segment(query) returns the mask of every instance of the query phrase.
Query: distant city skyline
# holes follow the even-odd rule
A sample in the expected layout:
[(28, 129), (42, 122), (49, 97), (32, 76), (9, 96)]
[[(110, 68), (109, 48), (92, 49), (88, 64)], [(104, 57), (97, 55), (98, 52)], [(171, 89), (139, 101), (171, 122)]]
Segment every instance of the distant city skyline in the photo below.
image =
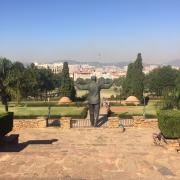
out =
[(139, 51), (142, 55), (143, 61), (147, 63), (157, 63), (155, 64), (165, 63), (176, 59), (180, 60), (180, 12), (179, 10), (180, 4), (179, 0), (125, 0), (31, 0), (27, 1), (21, 0), (0, 0), (0, 23), (1, 27), (0, 34), (0, 56), (9, 58), (13, 61), (46, 63), (44, 62), (53, 62), (59, 60), (75, 60), (85, 62), (90, 61), (107, 62), (134, 61)]

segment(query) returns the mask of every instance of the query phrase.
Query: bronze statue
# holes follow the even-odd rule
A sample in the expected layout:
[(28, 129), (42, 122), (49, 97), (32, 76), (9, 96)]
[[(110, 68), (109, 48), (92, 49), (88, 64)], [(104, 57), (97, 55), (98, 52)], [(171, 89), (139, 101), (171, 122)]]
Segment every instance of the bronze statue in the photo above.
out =
[(112, 85), (112, 81), (109, 83), (98, 83), (95, 75), (91, 77), (91, 82), (88, 84), (82, 85), (75, 83), (75, 86), (79, 89), (84, 90), (88, 90), (89, 92), (88, 97), (89, 109), (91, 125), (95, 127), (97, 126), (98, 116), (99, 118), (100, 102), (100, 93), (101, 89), (109, 89)]

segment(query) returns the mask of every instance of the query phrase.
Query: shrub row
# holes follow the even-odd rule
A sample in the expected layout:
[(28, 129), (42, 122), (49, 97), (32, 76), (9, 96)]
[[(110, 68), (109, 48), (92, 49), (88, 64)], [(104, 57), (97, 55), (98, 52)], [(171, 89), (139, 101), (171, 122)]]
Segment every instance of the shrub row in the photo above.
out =
[(110, 106), (144, 106), (142, 104), (136, 105), (133, 103), (126, 104), (122, 104), (117, 102), (118, 103), (114, 102), (110, 102)]
[(50, 103), (46, 102), (33, 102), (35, 103), (31, 102), (27, 102), (29, 103), (22, 103), (18, 106), (29, 107), (49, 107), (47, 106), (55, 107), (82, 107), (86, 105), (86, 103), (78, 102), (74, 102), (66, 104), (67, 103), (63, 104), (57, 104), (57, 102), (48, 102)]
[[(77, 118), (82, 119), (86, 118), (87, 114), (87, 110), (89, 110), (85, 107), (81, 113), (80, 114), (68, 115), (70, 114), (64, 115), (62, 116), (64, 117), (69, 117), (69, 116), (73, 118)], [(15, 115), (14, 118), (17, 119), (35, 119), (39, 117), (38, 115), (26, 115), (28, 116)], [(62, 115), (50, 115), (50, 118), (60, 118), (61, 116)], [(49, 116), (43, 116), (47, 118)]]
[[(142, 114), (125, 114), (121, 113), (123, 114), (119, 114), (119, 117), (123, 119), (132, 119), (134, 115), (135, 116), (142, 116)], [(153, 119), (157, 118), (157, 115), (150, 114), (146, 114), (145, 117), (147, 119)]]
[[(129, 114), (125, 112), (125, 113), (118, 114), (111, 111), (110, 111), (108, 115), (108, 116), (113, 117), (118, 117), (122, 119), (132, 119), (134, 115), (135, 116), (142, 116), (142, 114)], [(146, 114), (145, 118), (148, 119), (152, 119), (157, 118), (157, 115), (151, 114)]]
[(161, 132), (165, 138), (169, 138), (172, 139), (176, 138), (180, 138), (180, 111), (178, 110), (161, 110), (157, 112), (158, 120), (158, 125)]
[(13, 127), (13, 112), (8, 112), (10, 113), (2, 114), (0, 116), (0, 138), (2, 137), (11, 131)]

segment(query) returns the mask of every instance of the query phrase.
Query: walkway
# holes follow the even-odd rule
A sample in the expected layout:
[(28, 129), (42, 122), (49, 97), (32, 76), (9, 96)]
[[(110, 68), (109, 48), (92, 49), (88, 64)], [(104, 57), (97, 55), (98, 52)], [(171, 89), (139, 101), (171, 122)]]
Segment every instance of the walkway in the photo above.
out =
[(56, 179), (69, 180), (80, 180), (84, 179), (91, 180), (143, 180), (163, 180), (167, 179), (180, 180), (180, 154), (173, 151), (169, 151), (160, 147), (154, 146), (152, 142), (152, 133), (158, 131), (154, 129), (149, 129), (127, 128), (124, 133), (120, 133), (119, 129), (106, 129), (96, 128), (61, 130), (58, 128), (47, 128), (43, 129), (28, 129), (15, 132), (20, 134), (20, 144), (5, 148), (0, 147), (0, 179), (5, 180), (18, 179), (47, 179), (52, 180)]

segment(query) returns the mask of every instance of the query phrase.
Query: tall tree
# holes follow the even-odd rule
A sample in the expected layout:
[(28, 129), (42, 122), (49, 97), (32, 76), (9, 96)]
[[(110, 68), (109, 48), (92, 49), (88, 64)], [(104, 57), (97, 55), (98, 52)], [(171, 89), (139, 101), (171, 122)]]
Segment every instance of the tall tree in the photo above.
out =
[(49, 69), (39, 69), (37, 72), (38, 77), (37, 75), (37, 77), (38, 89), (41, 95), (41, 100), (44, 93), (45, 95), (45, 100), (47, 100), (48, 96), (48, 91), (53, 90), (54, 88), (53, 78), (53, 74), (51, 70)]
[(61, 84), (60, 91), (61, 97), (65, 96), (68, 97), (73, 100), (75, 96), (76, 91), (75, 93), (74, 83), (72, 78), (70, 78), (69, 71), (68, 63), (66, 62), (64, 62), (62, 72), (61, 80)]
[(10, 73), (12, 66), (12, 65), (11, 61), (5, 58), (0, 58), (0, 95), (2, 103), (3, 104), (5, 105), (5, 111), (8, 112), (8, 102), (10, 98), (10, 90), (9, 83)]
[(163, 66), (165, 67), (155, 69), (148, 74), (145, 79), (145, 85), (146, 89), (147, 89), (151, 92), (157, 93), (155, 94), (158, 96), (162, 96), (163, 92), (166, 91), (174, 89), (176, 85), (175, 81), (176, 81), (178, 75), (178, 71), (174, 69), (171, 68), (171, 66)]
[(25, 68), (23, 64), (19, 62), (14, 62), (12, 65), (11, 71), (10, 74), (10, 84), (9, 84), (11, 88), (11, 93), (12, 97), (16, 98), (17, 103), (19, 103), (21, 98), (22, 98), (23, 93), (23, 89), (24, 75)]
[(145, 78), (143, 71), (142, 58), (140, 52), (137, 56), (137, 58), (133, 65), (133, 70), (132, 83), (131, 81), (132, 85), (133, 95), (135, 95), (138, 99), (142, 101), (143, 99), (143, 94), (144, 86), (143, 81), (144, 83), (144, 76)]
[(24, 76), (22, 85), (23, 91), (23, 97), (27, 98), (30, 97), (37, 97), (38, 95), (38, 81), (37, 76), (38, 78), (37, 73), (38, 75), (37, 71), (39, 70), (34, 67), (36, 66), (31, 65), (27, 67), (24, 72)]
[(141, 53), (138, 53), (137, 58), (134, 63), (131, 63), (128, 65), (128, 69), (125, 84), (123, 88), (123, 92), (128, 96), (132, 95), (136, 96), (139, 100), (142, 100), (144, 87), (143, 83), (144, 79), (144, 77), (142, 61)]
[(128, 66), (128, 68), (126, 78), (123, 89), (124, 94), (127, 96), (133, 95), (132, 83), (133, 79), (133, 68), (134, 64), (132, 63), (131, 62)]

